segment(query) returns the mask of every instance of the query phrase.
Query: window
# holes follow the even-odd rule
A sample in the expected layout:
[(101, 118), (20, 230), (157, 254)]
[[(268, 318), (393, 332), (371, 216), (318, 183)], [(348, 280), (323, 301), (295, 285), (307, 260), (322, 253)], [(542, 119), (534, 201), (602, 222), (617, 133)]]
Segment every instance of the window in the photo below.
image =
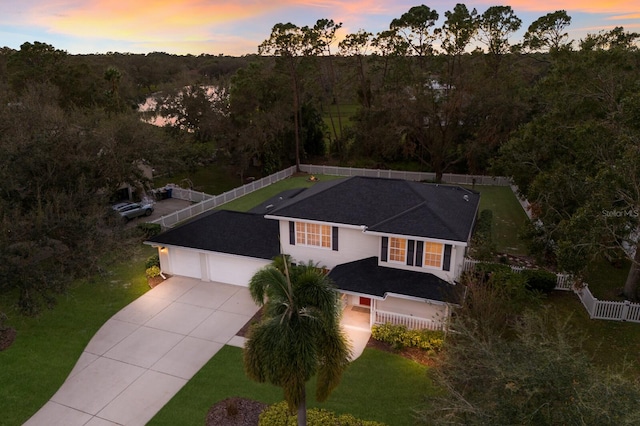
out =
[(389, 240), (389, 261), (400, 262), (404, 263), (406, 260), (406, 246), (407, 242), (406, 239), (391, 237)]
[(439, 243), (429, 242), (424, 242), (424, 266), (431, 267), (442, 268), (442, 262), (443, 244)]
[(296, 244), (306, 245), (319, 247), (330, 248), (332, 247), (331, 240), (332, 231), (331, 226), (310, 223), (296, 222), (295, 228), (296, 234)]

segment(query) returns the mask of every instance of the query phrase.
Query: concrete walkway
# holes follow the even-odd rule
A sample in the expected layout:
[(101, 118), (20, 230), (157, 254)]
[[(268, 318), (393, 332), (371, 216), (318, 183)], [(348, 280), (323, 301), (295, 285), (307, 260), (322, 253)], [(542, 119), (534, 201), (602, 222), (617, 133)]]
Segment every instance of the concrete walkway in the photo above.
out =
[(216, 352), (226, 344), (243, 347), (244, 339), (235, 335), (259, 309), (252, 300), (247, 288), (180, 277), (172, 277), (134, 301), (105, 323), (90, 342), (67, 379), (52, 399), (28, 421), (25, 425), (72, 426), (145, 425)]
[[(84, 426), (144, 425), (226, 344), (243, 347), (245, 339), (235, 335), (259, 309), (252, 300), (248, 288), (175, 276), (152, 289), (120, 311), (105, 323), (88, 344), (68, 378), (50, 401), (24, 424), (30, 426)], [(370, 336), (370, 331), (361, 324), (366, 316), (353, 320), (358, 316), (347, 315), (350, 324), (342, 326), (353, 345), (353, 360), (361, 354)]]

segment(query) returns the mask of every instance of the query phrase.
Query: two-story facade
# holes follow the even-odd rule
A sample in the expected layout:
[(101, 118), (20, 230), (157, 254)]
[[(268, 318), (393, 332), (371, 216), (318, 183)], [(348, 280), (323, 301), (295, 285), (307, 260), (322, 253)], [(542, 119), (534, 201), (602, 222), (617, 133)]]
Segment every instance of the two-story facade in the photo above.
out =
[(478, 210), (479, 196), (477, 192), (455, 186), (419, 183), (402, 180), (358, 177), (316, 183), (308, 189), (288, 191), (255, 208), (251, 213), (216, 212), (154, 237), (147, 243), (160, 247), (161, 268), (168, 273), (191, 276), (206, 280), (229, 282), (246, 286), (250, 276), (277, 254), (284, 253), (301, 262), (312, 261), (326, 268), (342, 294), (344, 304), (370, 311), (370, 324), (390, 321), (404, 323), (412, 327), (438, 328), (449, 315), (450, 305), (459, 303), (464, 290), (455, 282), (461, 271)]

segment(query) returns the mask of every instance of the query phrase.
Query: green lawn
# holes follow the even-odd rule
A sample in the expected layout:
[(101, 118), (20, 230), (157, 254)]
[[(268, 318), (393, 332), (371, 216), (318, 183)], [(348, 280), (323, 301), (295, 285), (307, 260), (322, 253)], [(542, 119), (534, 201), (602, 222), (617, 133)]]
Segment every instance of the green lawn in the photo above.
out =
[(5, 299), (0, 300), (0, 311), (4, 311), (9, 317), (8, 324), (17, 330), (17, 337), (10, 349), (0, 352), (0, 425), (21, 425), (47, 402), (63, 383), (89, 341), (103, 324), (122, 308), (150, 289), (145, 276), (144, 261), (155, 251), (150, 247), (141, 245), (131, 259), (109, 268), (105, 275), (77, 282), (65, 294), (58, 297), (58, 302), (54, 309), (43, 311), (39, 317), (25, 317), (17, 313), (11, 305), (12, 301)]
[(227, 166), (213, 164), (208, 166), (199, 168), (193, 172), (189, 172), (173, 175), (167, 175), (154, 178), (154, 187), (159, 188), (169, 183), (173, 183), (185, 187), (189, 187), (189, 180), (193, 186), (193, 190), (212, 195), (217, 195), (242, 185), (240, 178), (233, 173)]
[(476, 185), (474, 189), (479, 192), (481, 196), (479, 209), (481, 211), (485, 209), (492, 210), (493, 214), (492, 235), (493, 240), (496, 244), (498, 252), (516, 255), (523, 255), (527, 254), (526, 245), (517, 237), (528, 218), (526, 214), (513, 193), (509, 187), (499, 186), (484, 186)]
[[(310, 381), (307, 387), (308, 399), (308, 408), (321, 407), (341, 414), (349, 413), (363, 419), (380, 421), (392, 426), (413, 425), (412, 410), (420, 404), (423, 396), (435, 392), (426, 376), (426, 367), (397, 355), (387, 353), (373, 349), (367, 349), (346, 371), (339, 386), (324, 403), (318, 403), (314, 397), (314, 380)], [(244, 373), (242, 362), (242, 349), (225, 345), (196, 375), (152, 420), (148, 425), (202, 425), (210, 407), (217, 402), (229, 397), (237, 396), (249, 398), (270, 404), (283, 400), (282, 390), (271, 385), (257, 383), (249, 380)]]
[(548, 298), (546, 302), (553, 312), (559, 313), (563, 317), (569, 318), (574, 330), (584, 336), (583, 349), (592, 356), (594, 363), (602, 368), (610, 368), (617, 372), (626, 363), (631, 362), (631, 374), (640, 374), (640, 365), (638, 357), (640, 350), (640, 324), (636, 323), (590, 319), (588, 314), (577, 296), (571, 292), (555, 291)]
[[(308, 175), (290, 177), (280, 181), (230, 202), (225, 204), (220, 207), (221, 209), (237, 211), (247, 211), (272, 197), (286, 190), (297, 188), (310, 187), (317, 182), (311, 182)], [(340, 179), (341, 177), (335, 176), (315, 175), (319, 182), (330, 180)]]

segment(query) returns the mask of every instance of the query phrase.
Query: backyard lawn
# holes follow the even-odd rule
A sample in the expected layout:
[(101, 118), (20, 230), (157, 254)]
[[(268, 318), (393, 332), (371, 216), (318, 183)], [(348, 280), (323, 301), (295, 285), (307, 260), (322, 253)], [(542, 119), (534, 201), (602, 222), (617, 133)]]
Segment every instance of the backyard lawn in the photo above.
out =
[(526, 214), (509, 186), (485, 186), (477, 185), (473, 188), (481, 194), (479, 210), (489, 209), (493, 212), (492, 235), (493, 240), (499, 253), (506, 253), (516, 255), (527, 255), (526, 245), (517, 237), (528, 218)]

